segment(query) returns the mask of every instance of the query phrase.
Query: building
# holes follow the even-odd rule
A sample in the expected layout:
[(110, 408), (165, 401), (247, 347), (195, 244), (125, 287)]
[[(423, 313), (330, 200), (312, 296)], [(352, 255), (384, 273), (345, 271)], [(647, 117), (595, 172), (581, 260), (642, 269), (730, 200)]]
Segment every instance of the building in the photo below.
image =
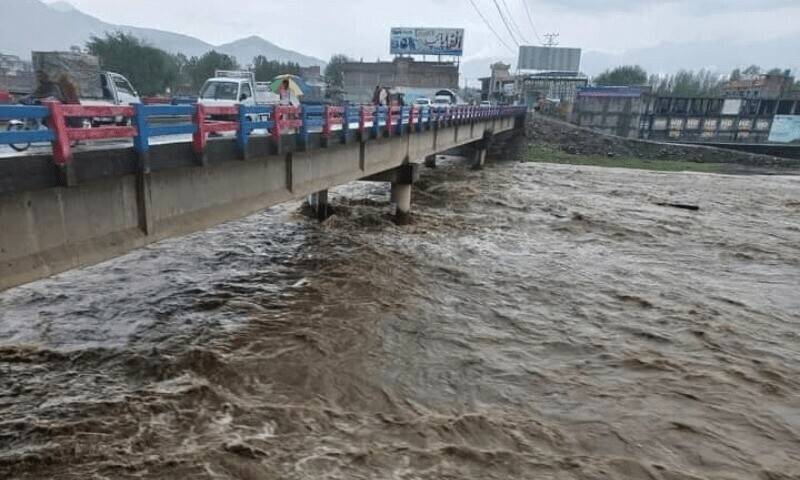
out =
[(589, 78), (580, 72), (543, 72), (517, 76), (521, 98), (530, 108), (536, 105), (543, 99), (567, 103), (573, 103), (576, 98), (578, 90), (588, 86)]
[(787, 116), (800, 114), (800, 95), (791, 92), (777, 98), (692, 98), (665, 96), (646, 98), (646, 106), (642, 121), (641, 137), (654, 140), (719, 143), (768, 143), (776, 115)]
[(28, 62), (23, 61), (18, 56), (0, 54), (0, 90), (6, 90), (16, 96), (26, 95), (31, 93), (34, 81), (32, 65)]
[(323, 81), (323, 77), (321, 67), (317, 65), (316, 66), (300, 67), (299, 75), (304, 81), (309, 82), (319, 82)]
[(794, 85), (794, 78), (787, 74), (760, 74), (758, 75), (746, 75), (738, 79), (726, 82), (722, 88), (724, 98), (725, 97), (757, 99), (776, 99), (790, 92)]
[(572, 123), (608, 134), (631, 138), (636, 138), (640, 136), (641, 120), (646, 111), (648, 98), (650, 91), (650, 87), (629, 87), (585, 87), (577, 90), (571, 116)]
[(509, 103), (522, 102), (531, 107), (539, 106), (542, 100), (548, 100), (563, 104), (568, 104), (574, 101), (578, 89), (588, 85), (588, 77), (582, 73), (553, 71), (530, 73), (512, 75), (510, 71), (511, 65), (499, 62), (491, 65), (491, 77), (481, 78), (481, 100), (486, 101)]
[(510, 73), (511, 65), (498, 62), (490, 65), (491, 73), (491, 77), (480, 78), (481, 84), (481, 100), (485, 101), (502, 102), (506, 102), (510, 103), (514, 98), (516, 94), (515, 88), (516, 78)]
[(573, 123), (608, 134), (632, 138), (641, 138), (662, 141), (674, 141), (690, 143), (751, 143), (760, 144), (780, 141), (775, 133), (782, 127), (774, 128), (777, 116), (782, 121), (793, 116), (800, 116), (800, 92), (790, 91), (776, 98), (686, 97), (653, 95), (650, 87), (592, 87), (579, 89), (571, 117)]
[(433, 97), (436, 91), (444, 89), (458, 89), (459, 83), (459, 68), (457, 64), (450, 62), (439, 62), (417, 61), (409, 57), (397, 57), (391, 62), (351, 62), (342, 64), (343, 80), (343, 100), (355, 103), (367, 103), (372, 101), (373, 95), (377, 86), (387, 87), (405, 95), (406, 101), (412, 101), (419, 97)]

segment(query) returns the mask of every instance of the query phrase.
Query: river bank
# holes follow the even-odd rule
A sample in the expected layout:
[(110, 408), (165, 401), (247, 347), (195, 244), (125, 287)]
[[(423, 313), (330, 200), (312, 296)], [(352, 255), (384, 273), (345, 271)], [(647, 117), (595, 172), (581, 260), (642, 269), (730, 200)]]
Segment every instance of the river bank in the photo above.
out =
[(544, 116), (534, 115), (528, 119), (526, 127), (526, 146), (516, 154), (522, 161), (641, 169), (660, 171), (722, 173), (729, 174), (800, 175), (800, 160), (775, 157), (710, 147), (654, 142), (612, 136), (603, 134)]

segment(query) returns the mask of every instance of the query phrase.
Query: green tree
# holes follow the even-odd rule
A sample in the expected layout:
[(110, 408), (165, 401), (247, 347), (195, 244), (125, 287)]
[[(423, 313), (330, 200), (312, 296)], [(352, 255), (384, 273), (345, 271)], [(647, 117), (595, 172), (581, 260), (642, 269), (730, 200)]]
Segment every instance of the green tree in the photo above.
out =
[(268, 60), (264, 55), (259, 55), (253, 59), (253, 69), (257, 81), (271, 81), (276, 75), (287, 74), (300, 75), (300, 65), (296, 63), (290, 62), (285, 63), (274, 60)]
[(741, 70), (737, 68), (733, 70), (730, 76), (730, 81), (736, 81), (741, 80), (742, 76), (742, 74)]
[(602, 86), (635, 86), (647, 84), (648, 80), (647, 72), (641, 67), (637, 65), (628, 65), (626, 66), (620, 66), (610, 70), (605, 71), (594, 78), (594, 84)]
[(760, 74), (762, 70), (760, 66), (756, 65), (752, 65), (748, 67), (743, 71), (743, 74), (750, 75), (756, 75)]
[(199, 89), (208, 78), (212, 78), (215, 74), (215, 70), (238, 70), (240, 67), (234, 57), (216, 52), (213, 50), (208, 52), (200, 57), (192, 57), (187, 61), (185, 66), (186, 74), (191, 83), (192, 87), (195, 91)]
[(652, 86), (655, 93), (661, 95), (694, 96), (716, 96), (721, 94), (723, 84), (725, 79), (719, 75), (703, 69), (697, 72), (693, 71), (682, 70), (673, 75), (663, 75), (665, 76), (654, 75), (648, 80), (648, 84)]
[(325, 69), (324, 74), (325, 80), (329, 87), (332, 87), (341, 89), (344, 85), (343, 64), (346, 63), (353, 62), (350, 58), (343, 54), (334, 54)]
[(103, 69), (118, 73), (128, 78), (141, 95), (153, 95), (163, 93), (175, 83), (178, 77), (179, 69), (174, 57), (163, 51), (147, 44), (132, 35), (122, 32), (106, 33), (104, 37), (93, 36), (86, 45), (89, 53), (98, 57)]

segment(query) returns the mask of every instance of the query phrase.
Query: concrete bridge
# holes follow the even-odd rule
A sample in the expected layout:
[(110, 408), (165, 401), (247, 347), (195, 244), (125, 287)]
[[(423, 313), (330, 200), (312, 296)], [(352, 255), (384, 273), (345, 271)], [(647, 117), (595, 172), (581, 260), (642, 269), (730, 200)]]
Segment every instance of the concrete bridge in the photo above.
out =
[[(374, 107), (307, 107), (305, 111), (292, 107), (220, 108), (152, 106), (90, 108), (53, 104), (22, 112), (19, 107), (0, 107), (0, 118), (30, 114), (46, 120), (48, 131), (0, 133), (0, 144), (27, 140), (52, 142), (52, 154), (0, 158), (0, 290), (69, 270), (103, 261), (156, 241), (197, 231), (287, 201), (308, 198), (321, 217), (327, 214), (327, 188), (357, 180), (383, 181), (392, 183), (392, 200), (401, 216), (411, 211), (411, 190), (420, 163), (438, 153), (466, 146), (478, 166), (483, 163), (487, 148), (496, 136), (511, 134), (524, 124), (525, 109), (513, 107), (453, 107), (446, 110)], [(97, 115), (130, 117), (131, 126), (84, 129), (68, 127), (67, 117)], [(132, 140), (133, 145), (73, 152), (69, 143), (76, 139), (120, 138)], [(151, 145), (151, 137), (172, 134), (192, 134), (192, 141)], [(153, 119), (184, 114), (192, 123), (160, 124)], [(211, 132), (235, 132), (235, 138), (208, 138)], [(225, 121), (210, 121), (210, 115), (228, 115)], [(266, 128), (267, 136), (253, 133)]]

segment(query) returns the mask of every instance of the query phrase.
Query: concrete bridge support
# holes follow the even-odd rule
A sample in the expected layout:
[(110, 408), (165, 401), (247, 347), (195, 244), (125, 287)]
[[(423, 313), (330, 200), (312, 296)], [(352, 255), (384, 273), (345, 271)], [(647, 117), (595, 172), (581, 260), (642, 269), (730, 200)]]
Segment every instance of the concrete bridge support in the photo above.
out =
[(405, 219), (411, 212), (411, 200), (412, 186), (419, 178), (419, 164), (408, 163), (396, 168), (367, 177), (361, 180), (367, 181), (386, 182), (391, 182), (391, 202), (395, 209), (395, 214), (398, 219)]
[(491, 130), (485, 130), (481, 140), (469, 146), (470, 149), (467, 157), (471, 159), (472, 163), (472, 168), (478, 170), (482, 169), (486, 163), (487, 153), (494, 142), (494, 132)]
[(395, 208), (396, 215), (399, 219), (410, 214), (411, 210), (411, 200), (412, 184), (392, 183), (391, 188), (391, 201)]
[(327, 188), (313, 193), (308, 196), (307, 202), (318, 220), (323, 221), (327, 219), (330, 213), (329, 210), (329, 194)]

